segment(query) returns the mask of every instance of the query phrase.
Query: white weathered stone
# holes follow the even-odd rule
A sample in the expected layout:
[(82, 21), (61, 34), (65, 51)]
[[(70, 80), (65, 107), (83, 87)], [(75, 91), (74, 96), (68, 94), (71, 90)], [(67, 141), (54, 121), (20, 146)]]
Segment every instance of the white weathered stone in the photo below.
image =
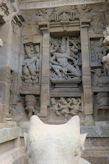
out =
[(108, 71), (109, 69), (109, 52), (106, 57), (105, 55), (102, 59), (102, 61), (107, 69)]
[(4, 46), (3, 45), (3, 42), (1, 38), (0, 39), (0, 47)]
[[(44, 123), (36, 116), (32, 116), (30, 121), (30, 125), (28, 134), (26, 135), (25, 136), (26, 149), (29, 159), (29, 164), (35, 164), (37, 160), (37, 164), (73, 164), (85, 164), (85, 161), (82, 159), (80, 159), (81, 153), (84, 148), (84, 143), (86, 136), (86, 134), (84, 134), (80, 135), (80, 121), (78, 116), (73, 117), (72, 119), (65, 124), (57, 125), (48, 125)], [(87, 162), (86, 160), (86, 164), (88, 164)]]

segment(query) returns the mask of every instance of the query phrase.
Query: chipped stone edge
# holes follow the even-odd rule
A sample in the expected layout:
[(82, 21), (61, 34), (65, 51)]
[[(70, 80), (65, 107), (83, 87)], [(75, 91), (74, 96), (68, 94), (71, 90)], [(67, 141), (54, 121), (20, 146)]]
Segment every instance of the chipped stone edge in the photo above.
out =
[(19, 127), (13, 127), (11, 128), (1, 128), (0, 131), (0, 144), (8, 141), (13, 140), (17, 138), (18, 138), (20, 133), (19, 132)]

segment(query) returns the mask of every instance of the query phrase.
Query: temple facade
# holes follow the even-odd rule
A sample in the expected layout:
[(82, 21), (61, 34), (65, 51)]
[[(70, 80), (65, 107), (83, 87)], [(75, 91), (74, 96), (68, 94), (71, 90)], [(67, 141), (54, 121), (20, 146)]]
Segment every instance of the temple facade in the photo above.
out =
[(13, 122), (17, 124), (21, 132), (20, 134), (22, 138), (24, 133), (28, 128), (28, 123), (32, 115), (38, 115), (45, 123), (52, 124), (61, 124), (67, 122), (72, 116), (79, 115), (81, 122), (81, 132), (87, 132), (88, 134), (85, 152), (83, 153), (83, 157), (89, 160), (93, 164), (109, 164), (109, 73), (105, 66), (102, 62), (102, 58), (107, 55), (109, 50), (103, 44), (104, 37), (103, 33), (109, 24), (109, 0), (9, 0), (11, 1), (1, 0), (0, 3), (0, 69), (0, 119), (1, 127), (5, 127)]

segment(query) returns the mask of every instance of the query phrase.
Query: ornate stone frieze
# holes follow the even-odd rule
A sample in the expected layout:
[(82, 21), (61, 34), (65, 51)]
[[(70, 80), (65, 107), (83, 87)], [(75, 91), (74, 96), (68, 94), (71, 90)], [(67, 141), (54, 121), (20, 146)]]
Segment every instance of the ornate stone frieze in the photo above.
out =
[(82, 105), (81, 98), (66, 98), (62, 97), (60, 98), (51, 98), (51, 103), (50, 110), (58, 117), (65, 117), (63, 118), (68, 119), (70, 115), (71, 116), (78, 115), (82, 113)]
[(81, 82), (81, 71), (79, 66), (80, 62), (81, 54), (81, 46), (79, 37), (74, 37), (64, 36), (60, 38), (51, 38), (50, 53), (50, 79), (53, 84), (71, 83), (78, 84)]
[(79, 20), (80, 15), (79, 11), (77, 7), (68, 7), (66, 8), (58, 8), (46, 9), (42, 9), (36, 10), (36, 16), (38, 21), (38, 19), (43, 20), (45, 20), (51, 22), (55, 22), (66, 21), (64, 22), (68, 21), (66, 22), (70, 21)]
[(22, 71), (22, 77), (23, 83), (29, 86), (33, 86), (39, 83), (39, 79), (40, 65), (40, 45), (35, 45), (31, 43), (29, 44), (27, 44), (24, 46), (25, 50), (25, 55)]

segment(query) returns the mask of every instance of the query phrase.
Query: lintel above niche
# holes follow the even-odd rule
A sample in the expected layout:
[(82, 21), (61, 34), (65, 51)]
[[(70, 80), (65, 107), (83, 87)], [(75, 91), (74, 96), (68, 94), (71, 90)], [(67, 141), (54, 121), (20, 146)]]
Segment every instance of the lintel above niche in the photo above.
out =
[(50, 23), (49, 28), (51, 35), (53, 35), (53, 33), (59, 33), (57, 32), (61, 33), (60, 32), (62, 33), (62, 31), (64, 36), (65, 32), (69, 34), (68, 35), (70, 34), (73, 35), (71, 34), (72, 32), (76, 34), (77, 33), (80, 31), (80, 21), (74, 21), (70, 22), (64, 21), (60, 21), (62, 22), (58, 22)]

